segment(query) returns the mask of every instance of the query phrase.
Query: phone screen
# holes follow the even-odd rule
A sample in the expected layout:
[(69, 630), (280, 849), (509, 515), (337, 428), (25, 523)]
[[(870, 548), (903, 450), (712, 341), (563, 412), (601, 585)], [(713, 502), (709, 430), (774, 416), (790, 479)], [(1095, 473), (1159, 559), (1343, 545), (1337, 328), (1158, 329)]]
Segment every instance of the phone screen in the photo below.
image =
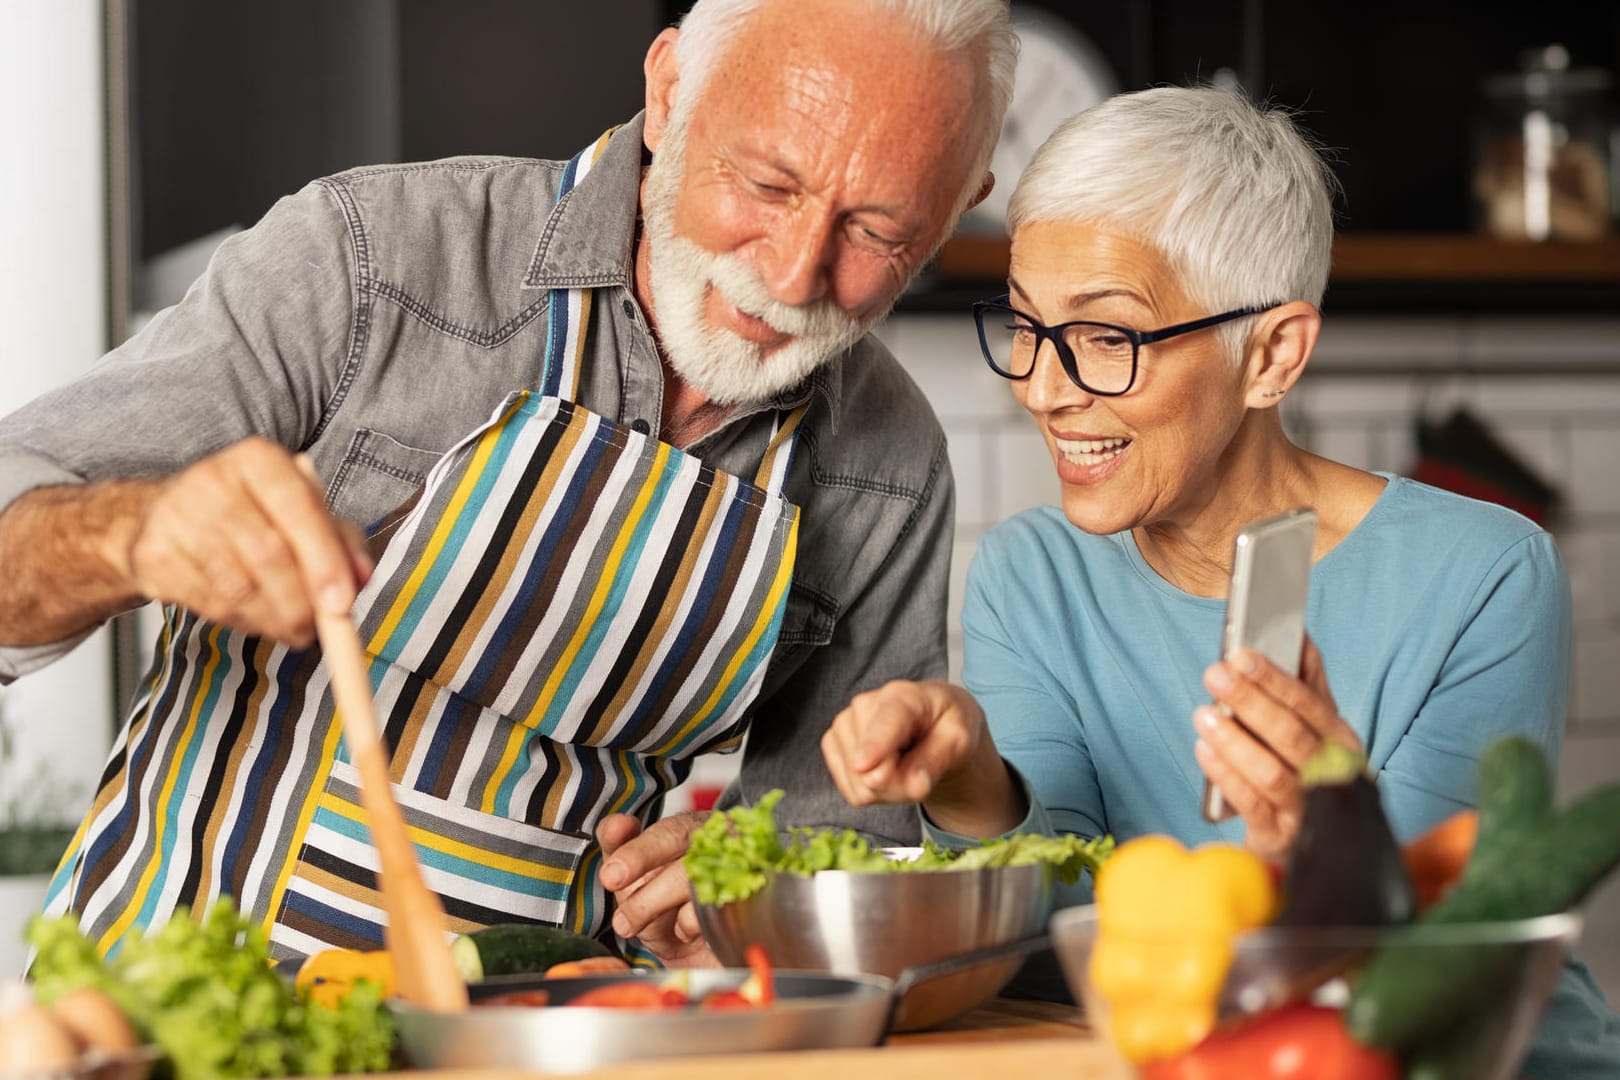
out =
[[(1304, 642), (1306, 607), (1317, 520), (1313, 510), (1300, 509), (1245, 525), (1236, 538), (1221, 653), (1224, 658), (1245, 647), (1256, 650), (1282, 670), (1297, 675)], [(1221, 821), (1233, 815), (1217, 788), (1206, 782), (1202, 811), (1208, 821)]]

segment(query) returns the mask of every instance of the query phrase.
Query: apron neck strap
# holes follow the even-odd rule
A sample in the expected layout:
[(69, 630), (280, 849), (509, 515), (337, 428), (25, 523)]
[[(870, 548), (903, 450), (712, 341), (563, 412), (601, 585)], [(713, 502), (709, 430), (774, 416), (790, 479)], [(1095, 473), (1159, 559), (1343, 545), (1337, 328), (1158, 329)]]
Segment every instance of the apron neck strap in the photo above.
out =
[(774, 432), (756, 474), (754, 485), (775, 494), (780, 494), (790, 467), (802, 419), (809, 405), (808, 401), (787, 413), (778, 412)]
[[(577, 400), (579, 378), (591, 308), (592, 289), (551, 289), (548, 317), (547, 351), (545, 369), (541, 382), (541, 395)], [(565, 167), (556, 197), (558, 205), (583, 180), (600, 158), (617, 126), (605, 132), (592, 144), (575, 155)]]

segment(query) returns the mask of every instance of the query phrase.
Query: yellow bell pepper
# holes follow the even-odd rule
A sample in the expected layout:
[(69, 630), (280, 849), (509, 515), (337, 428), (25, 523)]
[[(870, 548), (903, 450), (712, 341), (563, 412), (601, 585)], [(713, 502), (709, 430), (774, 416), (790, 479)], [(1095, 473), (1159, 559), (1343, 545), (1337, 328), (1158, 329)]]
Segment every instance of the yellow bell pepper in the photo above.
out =
[(365, 980), (378, 985), (385, 999), (395, 993), (395, 972), (392, 954), (385, 950), (365, 951), (342, 949), (327, 949), (313, 954), (304, 961), (297, 973), (295, 984), (300, 991), (306, 991), (310, 1000), (335, 1008), (358, 981)]
[(1170, 837), (1154, 835), (1134, 839), (1118, 847), (1096, 877), (1098, 932), (1089, 963), (1090, 982), (1106, 1004), (1111, 1039), (1124, 1057), (1136, 1064), (1186, 1051), (1214, 1029), (1219, 993), (1232, 958), (1237, 933), (1271, 921), (1279, 897), (1273, 873), (1261, 859), (1238, 847), (1216, 843), (1190, 851)]

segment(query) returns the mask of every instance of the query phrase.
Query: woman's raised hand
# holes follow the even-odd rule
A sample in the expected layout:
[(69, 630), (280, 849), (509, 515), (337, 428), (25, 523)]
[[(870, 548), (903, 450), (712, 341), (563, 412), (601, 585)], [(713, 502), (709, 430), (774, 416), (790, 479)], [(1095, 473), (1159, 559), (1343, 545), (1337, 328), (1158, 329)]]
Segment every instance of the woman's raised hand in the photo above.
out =
[(1194, 754), (1204, 773), (1246, 821), (1248, 848), (1265, 857), (1278, 860), (1286, 854), (1298, 830), (1303, 803), (1299, 768), (1327, 740), (1360, 750), (1360, 739), (1340, 715), (1328, 685), (1320, 651), (1306, 638), (1298, 679), (1290, 676), (1253, 650), (1240, 650), (1235, 656), (1210, 666), (1204, 673), (1204, 684), (1216, 702), (1194, 710), (1193, 721), (1199, 737)]

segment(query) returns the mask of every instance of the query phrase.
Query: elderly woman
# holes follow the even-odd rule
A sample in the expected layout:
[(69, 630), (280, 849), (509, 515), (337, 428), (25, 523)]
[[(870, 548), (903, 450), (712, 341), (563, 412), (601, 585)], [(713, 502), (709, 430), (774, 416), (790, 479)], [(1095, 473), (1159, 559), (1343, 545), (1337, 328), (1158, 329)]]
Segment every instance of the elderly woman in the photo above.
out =
[[(1062, 510), (1042, 507), (1007, 520), (983, 538), (968, 578), (964, 611), (965, 685), (896, 683), (854, 699), (822, 740), (830, 771), (853, 804), (920, 802), (927, 830), (944, 843), (1021, 831), (1174, 835), (1189, 845), (1222, 838), (1280, 857), (1299, 827), (1301, 763), (1326, 739), (1366, 749), (1396, 834), (1406, 839), (1472, 802), (1477, 758), (1489, 741), (1510, 731), (1531, 737), (1558, 759), (1571, 653), (1568, 584), (1552, 538), (1519, 515), (1394, 476), (1367, 472), (1311, 454), (1288, 439), (1276, 408), (1302, 376), (1318, 336), (1332, 240), (1330, 173), (1286, 116), (1216, 89), (1162, 88), (1116, 97), (1068, 121), (1041, 148), (1011, 198), (1009, 295), (976, 307), (984, 355), (1040, 429), (1059, 475)], [(1247, 652), (1215, 664), (1236, 532), (1245, 523), (1303, 505), (1318, 513), (1305, 654), (1298, 678)], [(1528, 1071), (1543, 1076), (1611, 1075), (1620, 1070), (1620, 1027), (1582, 967), (1573, 965)], [(1203, 820), (1199, 797), (1207, 779), (1241, 815), (1221, 825)]]

